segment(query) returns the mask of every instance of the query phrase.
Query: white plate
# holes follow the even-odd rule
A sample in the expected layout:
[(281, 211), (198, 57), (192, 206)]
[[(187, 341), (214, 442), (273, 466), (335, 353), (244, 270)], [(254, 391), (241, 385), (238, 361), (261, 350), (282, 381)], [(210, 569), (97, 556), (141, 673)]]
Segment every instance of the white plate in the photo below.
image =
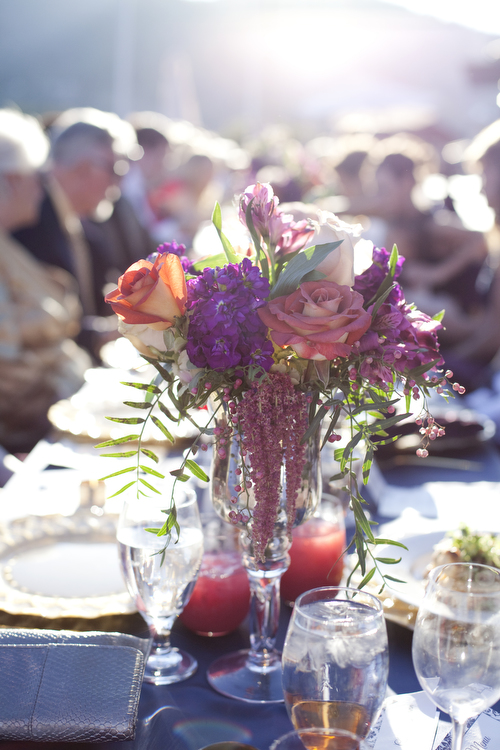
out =
[[(442, 529), (402, 537), (394, 540), (404, 544), (409, 549), (405, 550), (397, 546), (387, 545), (380, 545), (377, 549), (377, 557), (401, 558), (401, 562), (395, 565), (379, 563), (380, 570), (385, 575), (387, 574), (406, 582), (402, 583), (387, 582), (386, 590), (390, 590), (402, 602), (418, 607), (424, 595), (425, 589), (425, 571), (431, 560), (434, 546), (445, 537), (447, 531)], [(385, 533), (382, 528), (380, 534), (384, 538), (392, 538), (388, 529)]]
[(71, 516), (31, 516), (13, 521), (0, 527), (0, 609), (13, 614), (41, 615), (48, 618), (65, 617), (92, 617), (135, 612), (135, 607), (127, 592), (120, 572), (116, 539), (116, 518), (109, 515), (98, 517), (88, 512), (78, 512)]

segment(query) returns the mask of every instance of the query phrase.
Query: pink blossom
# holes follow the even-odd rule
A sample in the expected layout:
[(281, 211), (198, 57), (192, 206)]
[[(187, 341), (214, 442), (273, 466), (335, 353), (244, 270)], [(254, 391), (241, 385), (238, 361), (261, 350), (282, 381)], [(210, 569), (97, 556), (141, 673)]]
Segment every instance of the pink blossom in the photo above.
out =
[(315, 360), (331, 360), (337, 357), (348, 357), (351, 351), (351, 345), (360, 338), (370, 326), (371, 316), (363, 308), (363, 297), (348, 287), (325, 281), (302, 282), (298, 290), (289, 295), (276, 298), (258, 310), (259, 317), (269, 327), (272, 340), (280, 347), (291, 346), (300, 358)]

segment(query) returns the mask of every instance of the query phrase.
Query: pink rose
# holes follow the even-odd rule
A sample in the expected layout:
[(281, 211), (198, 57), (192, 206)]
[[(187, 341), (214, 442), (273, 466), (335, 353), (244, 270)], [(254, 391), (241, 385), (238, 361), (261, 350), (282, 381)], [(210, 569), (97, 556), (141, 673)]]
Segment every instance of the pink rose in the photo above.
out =
[(135, 325), (145, 325), (156, 330), (165, 330), (172, 326), (176, 317), (181, 317), (185, 312), (187, 293), (184, 272), (179, 258), (175, 254), (160, 254), (153, 263), (146, 260), (141, 260), (133, 264), (118, 280), (118, 288), (105, 296), (105, 300), (124, 323)]
[(334, 250), (317, 266), (317, 270), (327, 275), (324, 281), (331, 281), (341, 285), (353, 286), (354, 280), (354, 241), (362, 229), (360, 225), (351, 225), (344, 222), (331, 212), (320, 211), (318, 221), (312, 221), (315, 230), (312, 238), (307, 241), (304, 248), (336, 241), (342, 240), (342, 244)]
[(347, 357), (351, 351), (351, 345), (360, 339), (370, 326), (372, 316), (363, 309), (363, 296), (346, 286), (322, 280), (305, 282), (292, 294), (273, 299), (257, 311), (260, 317), (270, 330), (272, 340), (280, 347), (291, 346), (300, 358), (314, 360), (331, 360), (337, 357)]

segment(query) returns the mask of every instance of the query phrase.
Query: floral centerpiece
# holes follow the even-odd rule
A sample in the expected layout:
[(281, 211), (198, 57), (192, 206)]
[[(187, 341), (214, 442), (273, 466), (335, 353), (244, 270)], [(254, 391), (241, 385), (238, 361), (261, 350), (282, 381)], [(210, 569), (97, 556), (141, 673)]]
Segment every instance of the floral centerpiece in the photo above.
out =
[[(363, 509), (364, 501), (358, 487), (353, 452), (363, 446), (362, 476), (366, 483), (377, 446), (392, 439), (386, 430), (414, 414), (423, 437), (417, 456), (427, 456), (429, 442), (444, 432), (429, 414), (426, 398), (432, 388), (445, 396), (462, 387), (449, 381), (453, 374), (439, 369), (442, 364), (437, 336), (442, 316), (431, 318), (406, 302), (398, 279), (403, 261), (395, 250), (374, 249), (372, 263), (362, 274), (354, 275), (355, 228), (322, 211), (315, 219), (297, 221), (281, 209), (270, 185), (259, 184), (248, 187), (238, 200), (239, 217), (248, 230), (248, 247), (234, 248), (222, 231), (220, 206), (216, 205), (212, 219), (221, 241), (222, 253), (193, 263), (182, 245), (164, 244), (146, 260), (137, 261), (120, 277), (118, 288), (105, 297), (119, 318), (119, 331), (130, 340), (159, 374), (152, 384), (130, 383), (146, 392), (145, 400), (126, 402), (144, 415), (114, 421), (143, 426), (151, 418), (168, 440), (175, 441), (169, 425), (185, 418), (197, 425), (197, 413), (211, 400), (215, 414), (199, 428), (199, 434), (173, 474), (176, 481), (187, 481), (190, 474), (209, 480), (196, 461), (196, 453), (212, 440), (214, 453), (224, 460), (233, 436), (239, 443), (242, 456), (251, 459), (240, 464), (240, 481), (232, 489), (230, 521), (249, 528), (257, 559), (264, 560), (267, 543), (272, 539), (281, 490), (280, 467), (285, 465), (288, 535), (293, 522), (295, 501), (300, 486), (307, 441), (321, 430), (321, 447), (341, 439), (337, 426), (347, 419), (352, 433), (346, 445), (334, 452), (340, 468), (335, 478), (344, 477), (356, 523), (354, 541), (364, 585), (377, 570), (376, 545), (387, 540), (377, 539)], [(137, 447), (112, 455), (135, 460), (118, 474), (137, 473), (119, 492), (137, 484), (137, 491), (156, 491), (153, 479), (163, 477), (153, 466), (159, 458), (142, 443), (140, 431), (97, 447), (137, 443)], [(175, 503), (172, 495), (161, 534), (167, 547), (177, 526)], [(218, 411), (227, 415), (222, 427), (215, 421)], [(246, 503), (251, 488), (254, 501)]]

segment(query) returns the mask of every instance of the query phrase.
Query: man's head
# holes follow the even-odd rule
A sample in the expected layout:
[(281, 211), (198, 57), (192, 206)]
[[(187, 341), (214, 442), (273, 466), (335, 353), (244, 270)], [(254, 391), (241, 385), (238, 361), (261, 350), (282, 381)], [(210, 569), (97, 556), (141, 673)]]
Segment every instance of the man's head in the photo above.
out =
[(41, 191), (37, 171), (46, 161), (49, 148), (48, 141), (37, 121), (33, 118), (12, 110), (2, 109), (0, 113), (0, 226), (4, 229), (11, 231), (23, 225), (33, 223), (37, 220), (41, 196)]
[(494, 122), (480, 132), (474, 139), (467, 150), (465, 156), (466, 162), (469, 166), (482, 172), (483, 190), (489, 205), (495, 212), (498, 224), (500, 221), (500, 119)]
[(75, 212), (82, 217), (87, 217), (92, 215), (101, 201), (106, 197), (107, 190), (117, 183), (118, 178), (115, 172), (116, 155), (113, 147), (114, 141), (108, 130), (86, 122), (76, 122), (65, 129), (55, 138), (52, 148), (53, 174), (63, 188)]

